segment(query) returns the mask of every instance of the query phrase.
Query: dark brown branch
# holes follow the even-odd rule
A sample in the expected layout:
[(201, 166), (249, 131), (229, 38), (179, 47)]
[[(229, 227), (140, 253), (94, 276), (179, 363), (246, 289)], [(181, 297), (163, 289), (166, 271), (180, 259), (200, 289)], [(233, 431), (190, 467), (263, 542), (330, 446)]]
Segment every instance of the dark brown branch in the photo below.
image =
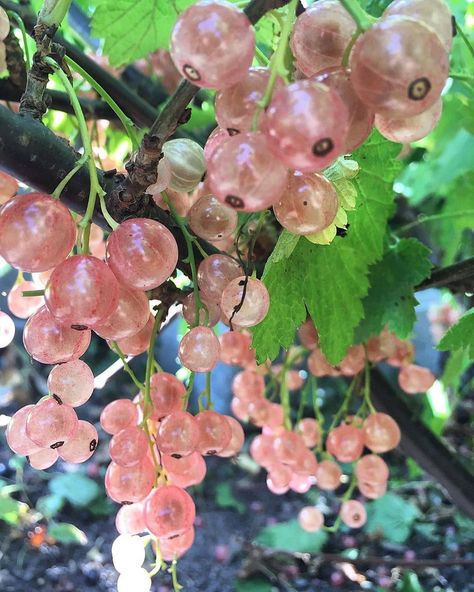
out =
[(22, 49), (12, 27), (11, 27), (8, 35), (4, 42), (6, 49), (6, 61), (9, 77), (13, 85), (20, 89), (24, 89), (26, 85), (27, 75), (25, 62)]
[[(115, 114), (109, 106), (104, 101), (97, 99), (91, 99), (83, 97), (78, 97), (82, 109), (86, 119), (97, 119), (116, 120), (117, 118)], [(74, 110), (66, 93), (52, 90), (46, 90), (44, 97), (45, 101), (50, 109), (56, 110), (72, 114), (74, 114)], [(19, 102), (23, 93), (22, 89), (13, 84), (11, 79), (0, 80), (0, 100), (12, 102)]]
[(446, 490), (455, 505), (467, 515), (474, 520), (474, 477), (458, 459), (456, 453), (450, 450), (443, 442), (415, 417), (406, 403), (394, 390), (379, 370), (375, 369), (371, 372), (372, 400), (377, 410), (390, 414), (398, 424), (402, 432), (401, 449), (405, 455), (410, 456)]
[(421, 290), (436, 287), (446, 287), (458, 292), (474, 292), (474, 257), (446, 267), (433, 270), (430, 277), (421, 283), (416, 289)]
[(373, 556), (359, 557), (353, 559), (343, 555), (331, 553), (321, 553), (314, 555), (302, 552), (291, 552), (276, 548), (270, 548), (254, 543), (246, 543), (245, 548), (251, 555), (251, 561), (277, 560), (284, 558), (299, 560), (308, 565), (313, 564), (318, 565), (324, 563), (348, 563), (357, 566), (369, 566), (367, 565), (394, 567), (401, 567), (419, 570), (429, 567), (464, 566), (470, 566), (474, 565), (474, 559), (463, 559), (459, 558), (443, 559), (417, 559), (409, 560), (401, 558), (389, 558)]

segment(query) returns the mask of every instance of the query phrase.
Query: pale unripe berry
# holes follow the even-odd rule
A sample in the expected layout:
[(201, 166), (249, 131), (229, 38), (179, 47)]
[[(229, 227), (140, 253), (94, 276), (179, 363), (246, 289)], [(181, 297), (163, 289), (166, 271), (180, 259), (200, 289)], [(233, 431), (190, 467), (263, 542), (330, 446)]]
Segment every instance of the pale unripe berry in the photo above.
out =
[(189, 369), (195, 372), (207, 372), (213, 369), (219, 359), (220, 347), (218, 338), (210, 328), (197, 326), (189, 331), (182, 339), (179, 348), (179, 357), (182, 364)]
[(264, 319), (269, 309), (270, 303), (268, 291), (264, 284), (259, 280), (242, 276), (232, 280), (226, 287), (223, 292), (221, 298), (221, 308), (223, 313), (227, 318), (240, 327), (251, 327), (256, 325)]
[(161, 194), (170, 184), (172, 176), (172, 171), (171, 164), (167, 157), (163, 156), (159, 161), (157, 168), (157, 179), (155, 183), (151, 185), (147, 188), (146, 192), (152, 196)]
[(141, 567), (145, 560), (145, 548), (143, 542), (139, 537), (126, 534), (121, 534), (114, 541), (111, 548), (112, 557), (115, 569), (120, 573), (124, 573)]
[(230, 237), (236, 228), (238, 221), (238, 216), (236, 211), (223, 204), (212, 195), (207, 195), (200, 198), (190, 209), (188, 215), (188, 220), (191, 230), (198, 236), (206, 240), (215, 241)]
[(7, 347), (13, 340), (15, 333), (15, 325), (13, 319), (9, 315), (2, 311), (0, 311), (0, 348)]
[(10, 24), (8, 15), (2, 7), (0, 7), (0, 42), (4, 40), (8, 35), (10, 30)]
[(168, 186), (175, 191), (186, 192), (193, 191), (198, 185), (206, 171), (206, 162), (202, 147), (193, 140), (180, 138), (168, 141), (163, 146), (163, 152), (168, 160), (171, 168), (171, 178)]
[(142, 533), (147, 529), (144, 520), (144, 506), (143, 502), (138, 502), (136, 503), (122, 506), (117, 513), (115, 522), (117, 530), (121, 534), (125, 534), (134, 535)]
[(217, 126), (211, 133), (208, 138), (204, 147), (204, 154), (207, 164), (210, 160), (210, 159), (217, 148), (219, 146), (226, 141), (231, 137), (227, 130), (223, 129)]
[(339, 203), (337, 193), (332, 183), (322, 175), (312, 175), (296, 172), (289, 176), (288, 186), (280, 198), (273, 206), (274, 214), (282, 226), (294, 234), (313, 234), (327, 228), (333, 221), (336, 215)]
[(253, 60), (255, 48), (255, 36), (252, 26), (245, 14), (229, 2), (221, 0), (199, 2), (190, 7), (181, 14), (172, 32), (170, 54), (176, 66), (183, 76), (197, 86), (220, 89), (234, 84), (244, 77)]
[(117, 581), (117, 592), (148, 592), (151, 590), (152, 580), (146, 569), (142, 568), (137, 568), (125, 572), (120, 575)]
[(43, 296), (26, 297), (22, 296), (22, 292), (25, 291), (36, 290), (37, 286), (32, 282), (28, 281), (24, 281), (14, 285), (8, 294), (7, 302), (10, 312), (16, 316), (25, 319), (32, 315), (44, 305), (44, 300)]

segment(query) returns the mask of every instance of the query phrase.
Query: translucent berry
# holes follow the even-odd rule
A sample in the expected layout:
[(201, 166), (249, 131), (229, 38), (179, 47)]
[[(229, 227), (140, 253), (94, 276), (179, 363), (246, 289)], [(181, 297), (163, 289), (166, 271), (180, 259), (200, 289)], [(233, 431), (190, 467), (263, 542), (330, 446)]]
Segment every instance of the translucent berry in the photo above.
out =
[(78, 419), (76, 413), (73, 408), (67, 405), (60, 404), (52, 397), (43, 400), (36, 404), (27, 417), (26, 426), (26, 433), (29, 439), (39, 446), (43, 448), (49, 447), (58, 448), (73, 437), (78, 427)]
[(412, 364), (401, 367), (398, 377), (398, 381), (400, 386), (406, 393), (413, 394), (426, 392), (435, 382), (436, 378), (429, 369)]
[(381, 483), (386, 482), (389, 476), (389, 470), (387, 465), (381, 457), (373, 454), (363, 455), (357, 463), (355, 467), (355, 474), (359, 482)]
[(324, 517), (322, 513), (316, 508), (312, 506), (305, 506), (300, 512), (298, 516), (298, 521), (301, 527), (305, 530), (309, 532), (317, 532), (323, 527), (324, 523)]
[(183, 533), (193, 525), (195, 517), (195, 505), (190, 495), (183, 489), (173, 485), (162, 487), (154, 491), (152, 495), (148, 498), (145, 504), (145, 523), (152, 534), (159, 537), (169, 537)]
[(281, 463), (293, 466), (298, 463), (301, 456), (306, 450), (303, 440), (296, 432), (286, 431), (274, 438), (273, 447), (276, 457)]
[(364, 445), (364, 439), (362, 431), (351, 425), (341, 425), (330, 431), (326, 442), (326, 446), (329, 453), (335, 456), (339, 462), (349, 463), (354, 461), (361, 456)]
[(172, 484), (182, 488), (186, 488), (201, 483), (205, 477), (207, 469), (206, 464), (202, 456), (199, 452), (195, 451), (188, 455), (178, 458), (164, 454), (161, 455), (162, 463), (167, 475), (168, 481)]
[(216, 254), (205, 258), (200, 264), (198, 270), (198, 282), (201, 293), (206, 301), (220, 303), (222, 294), (227, 285), (234, 279), (242, 275), (242, 269), (240, 265), (229, 256), (221, 254)]
[[(204, 300), (201, 296), (201, 302), (204, 306), (200, 309), (199, 318), (199, 325), (213, 326), (218, 323), (221, 315), (221, 310), (218, 302)], [(196, 325), (195, 304), (195, 300), (194, 293), (192, 292), (187, 295), (183, 301), (183, 317), (191, 327)]]
[(152, 375), (150, 383), (150, 393), (153, 406), (153, 417), (160, 419), (174, 412), (182, 410), (185, 394), (186, 396), (186, 388), (182, 382), (174, 375), (164, 372), (160, 372)]
[(226, 141), (231, 137), (227, 130), (223, 129), (217, 126), (211, 133), (208, 138), (204, 147), (204, 155), (207, 163), (209, 161), (217, 147)]
[(384, 496), (387, 490), (387, 481), (382, 482), (378, 482), (358, 481), (357, 485), (360, 492), (364, 496), (369, 499), (377, 499)]
[(120, 282), (132, 288), (143, 291), (152, 289), (164, 283), (176, 268), (178, 257), (178, 249), (176, 241), (168, 229), (157, 221), (143, 218), (133, 218), (123, 222), (112, 232), (107, 241), (107, 262), (115, 275)]
[(91, 396), (94, 389), (94, 376), (89, 366), (81, 360), (73, 360), (73, 361), (55, 366), (51, 371), (48, 377), (48, 389), (50, 393), (60, 398), (62, 402), (73, 407), (79, 406), (88, 401)]
[(317, 77), (317, 80), (335, 91), (346, 106), (349, 115), (348, 124), (348, 130), (346, 138), (344, 152), (348, 153), (352, 152), (362, 144), (367, 139), (371, 132), (374, 121), (374, 114), (361, 100), (358, 96), (353, 87), (350, 76), (350, 70), (343, 68), (333, 68), (320, 73)]
[(16, 316), (25, 319), (37, 312), (44, 304), (44, 300), (43, 296), (38, 296), (28, 297), (22, 295), (23, 291), (37, 290), (37, 286), (33, 282), (27, 281), (23, 281), (14, 285), (8, 294), (7, 301), (10, 312)]
[(434, 29), (441, 39), (447, 52), (451, 49), (453, 37), (453, 26), (452, 22), (453, 16), (447, 4), (442, 0), (395, 0), (389, 4), (383, 15), (383, 18), (394, 15), (398, 15), (411, 17)]
[(235, 324), (241, 327), (251, 327), (256, 325), (264, 319), (269, 309), (270, 303), (268, 291), (263, 282), (257, 279), (247, 278), (242, 276), (232, 280), (226, 287), (223, 292), (221, 298), (221, 308), (224, 315)]
[(60, 323), (75, 328), (89, 327), (106, 320), (116, 310), (118, 302), (119, 285), (113, 273), (105, 263), (94, 257), (83, 255), (77, 255), (68, 258), (57, 266), (50, 277), (45, 289), (45, 299), (49, 310)]
[(312, 320), (310, 318), (302, 324), (298, 330), (298, 335), (302, 345), (306, 348), (312, 350), (318, 346), (319, 342), (319, 337), (316, 329)]
[(160, 539), (160, 553), (165, 561), (171, 561), (176, 557), (178, 558), (185, 554), (193, 544), (195, 535), (194, 527), (191, 527), (179, 535), (173, 537)]
[[(230, 135), (234, 135), (238, 133), (251, 131), (253, 127), (255, 115), (259, 102), (263, 97), (267, 88), (270, 70), (265, 68), (251, 68), (241, 80), (236, 84), (217, 93), (215, 101), (216, 119), (221, 129), (226, 130)], [(276, 89), (282, 88), (281, 79), (277, 79)]]
[(117, 592), (139, 592), (148, 592), (151, 590), (152, 582), (151, 577), (145, 568), (135, 568), (120, 574), (117, 583)]
[(180, 138), (166, 142), (163, 146), (163, 151), (171, 167), (171, 177), (169, 187), (175, 191), (187, 193), (194, 190), (202, 179), (206, 171), (206, 163), (203, 148), (193, 140)]
[(400, 118), (386, 117), (377, 114), (375, 118), (375, 126), (382, 135), (393, 142), (405, 143), (409, 143), (417, 141), (428, 135), (437, 125), (441, 116), (442, 110), (442, 101), (440, 97), (430, 108), (415, 116), (406, 118)]
[(224, 416), (226, 420), (229, 424), (231, 429), (231, 438), (227, 445), (218, 454), (218, 456), (226, 458), (237, 456), (241, 450), (243, 446), (245, 439), (245, 434), (241, 424), (232, 417), (228, 416)]
[(313, 452), (306, 448), (299, 452), (296, 465), (293, 467), (293, 473), (298, 475), (309, 476), (315, 477), (317, 468), (317, 461), (315, 456)]
[(151, 195), (160, 194), (169, 187), (171, 181), (172, 175), (172, 169), (170, 161), (164, 154), (163, 157), (159, 160), (157, 168), (157, 178), (155, 183), (147, 187), (146, 192)]
[(364, 525), (367, 519), (367, 514), (364, 505), (360, 502), (356, 500), (349, 500), (343, 502), (341, 506), (340, 513), (341, 518), (342, 522), (351, 528), (359, 528)]
[(342, 475), (342, 472), (338, 464), (329, 460), (323, 460), (318, 465), (316, 472), (316, 484), (321, 489), (330, 491), (336, 489), (340, 484), (340, 479)]
[(46, 194), (40, 193), (19, 194), (10, 200), (0, 209), (0, 255), (12, 266), (23, 271), (34, 272), (46, 271), (54, 267), (66, 258), (74, 245), (76, 237), (76, 226), (68, 209), (59, 201)]
[(147, 438), (143, 430), (135, 426), (130, 426), (115, 434), (112, 438), (109, 445), (109, 452), (111, 460), (120, 466), (127, 467), (133, 466), (141, 462), (148, 451), (148, 443)]
[(314, 80), (303, 80), (291, 84), (275, 94), (265, 114), (262, 127), (266, 134), (272, 152), (289, 167), (304, 172), (314, 172), (322, 170), (334, 161), (344, 151), (348, 127), (348, 114), (346, 106), (336, 91)]
[(366, 418), (363, 425), (364, 443), (372, 452), (381, 453), (391, 450), (397, 447), (400, 441), (401, 437), (400, 429), (394, 419), (385, 413), (373, 413)]
[(249, 369), (250, 370), (244, 370), (235, 375), (232, 384), (232, 392), (236, 398), (237, 397), (243, 401), (250, 401), (262, 398), (265, 392), (265, 382), (263, 376)]
[(18, 183), (15, 178), (12, 177), (4, 172), (0, 171), (0, 204), (3, 204), (10, 199), (17, 193), (18, 189)]
[(238, 419), (244, 422), (248, 422), (250, 418), (249, 415), (249, 403), (243, 401), (236, 397), (233, 397), (230, 404), (233, 415)]
[(297, 66), (306, 76), (310, 77), (327, 68), (341, 65), (344, 53), (357, 29), (355, 22), (339, 1), (335, 0), (321, 0), (305, 10), (297, 19), (294, 26), (290, 43), (293, 54), (296, 59)]
[(232, 434), (230, 426), (224, 415), (213, 411), (202, 411), (196, 415), (195, 419), (199, 428), (199, 439), (197, 449), (202, 455), (213, 455), (217, 454), (221, 451), (229, 444)]
[(91, 334), (90, 330), (78, 330), (62, 325), (55, 319), (46, 306), (42, 306), (34, 315), (30, 317), (25, 326), (23, 334), (23, 341), (25, 348), (31, 357), (44, 364), (55, 364), (67, 362), (77, 359), (84, 354), (90, 344)]
[(156, 440), (157, 446), (162, 453), (177, 457), (186, 456), (195, 451), (198, 445), (200, 435), (199, 431), (199, 427), (195, 419), (190, 413), (182, 411), (178, 411), (166, 416), (160, 424)]
[(38, 451), (28, 455), (28, 461), (32, 467), (38, 470), (42, 470), (46, 469), (50, 467), (55, 463), (58, 458), (58, 449), (45, 448)]
[(120, 339), (116, 342), (123, 354), (131, 356), (135, 356), (139, 355), (147, 350), (149, 346), (155, 318), (151, 313), (146, 324), (138, 333), (128, 337)]
[(107, 495), (116, 502), (121, 503), (129, 503), (138, 502), (144, 500), (148, 495), (151, 492), (155, 477), (155, 469), (150, 459), (146, 456), (140, 463), (131, 467), (122, 467), (113, 462), (108, 466), (105, 477), (105, 486)]
[(350, 347), (342, 361), (338, 364), (342, 374), (346, 376), (353, 376), (358, 373), (364, 368), (366, 359), (364, 346), (360, 345)]
[(301, 436), (306, 447), (313, 448), (318, 445), (321, 439), (321, 432), (319, 424), (317, 420), (310, 418), (305, 418), (300, 420), (296, 426), (296, 430)]
[(317, 233), (328, 227), (333, 221), (336, 215), (339, 203), (336, 190), (332, 183), (322, 175), (312, 174), (314, 175), (304, 174), (297, 171), (290, 175), (286, 190), (280, 198), (273, 206), (274, 213), (281, 225), (292, 233), (301, 235)]
[(129, 399), (118, 399), (105, 406), (100, 415), (100, 423), (103, 430), (108, 433), (113, 435), (126, 428), (132, 425), (135, 425), (138, 419), (138, 413), (137, 408)]
[(376, 112), (388, 117), (410, 117), (425, 111), (437, 101), (447, 79), (449, 71), (449, 59), (443, 44), (434, 30), (411, 18), (398, 16), (392, 16), (378, 22), (358, 38), (351, 53), (350, 62), (352, 83), (356, 92), (364, 103)]
[(140, 332), (148, 322), (150, 315), (150, 308), (148, 299), (145, 293), (141, 291), (135, 290), (123, 285), (119, 285), (118, 300), (118, 304), (116, 308), (106, 320), (93, 326), (93, 330), (102, 338), (115, 341), (133, 336)]
[(220, 344), (221, 346), (220, 357), (223, 362), (227, 364), (245, 366), (251, 365), (255, 363), (255, 353), (251, 348), (251, 336), (247, 333), (235, 331), (230, 332), (224, 333), (219, 337)]
[(310, 373), (317, 377), (330, 376), (337, 376), (339, 373), (335, 368), (330, 365), (324, 355), (320, 349), (314, 349), (311, 353), (307, 360)]
[(276, 455), (273, 444), (274, 444), (274, 439), (267, 435), (262, 434), (253, 438), (250, 448), (250, 455), (256, 463), (266, 468), (269, 468), (274, 465), (281, 464)]
[(207, 372), (213, 369), (219, 358), (220, 347), (218, 338), (210, 328), (198, 326), (189, 331), (181, 340), (179, 348), (179, 357), (182, 364), (190, 370), (197, 372)]
[(93, 425), (87, 421), (79, 420), (77, 429), (73, 437), (58, 449), (60, 457), (65, 461), (71, 463), (81, 463), (86, 461), (92, 456), (98, 445), (98, 436), (97, 431)]
[(211, 195), (207, 195), (200, 198), (191, 208), (188, 214), (188, 220), (191, 230), (198, 236), (207, 240), (214, 241), (229, 237), (236, 230), (238, 219), (237, 212), (224, 204)]
[(11, 418), (6, 430), (6, 437), (7, 443), (11, 450), (17, 454), (27, 456), (40, 451), (41, 447), (34, 443), (28, 436), (26, 432), (26, 423), (30, 412), (34, 409), (34, 405), (27, 405), (18, 410)]
[(266, 136), (259, 132), (249, 132), (234, 136), (217, 148), (210, 159), (208, 169), (208, 180), (212, 193), (222, 202), (235, 209), (249, 212), (263, 210), (269, 207), (279, 199), (286, 186), (288, 175), (286, 166), (273, 157)]
[(220, 89), (234, 84), (244, 77), (252, 62), (255, 50), (255, 36), (252, 26), (245, 14), (229, 2), (221, 0), (199, 2), (190, 7), (181, 14), (172, 32), (170, 53), (174, 63), (183, 76), (197, 86)]

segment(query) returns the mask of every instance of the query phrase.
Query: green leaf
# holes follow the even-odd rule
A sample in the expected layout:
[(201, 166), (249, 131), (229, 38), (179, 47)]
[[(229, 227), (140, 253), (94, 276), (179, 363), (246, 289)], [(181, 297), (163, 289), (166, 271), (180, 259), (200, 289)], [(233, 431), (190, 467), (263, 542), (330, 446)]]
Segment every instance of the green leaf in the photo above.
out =
[(104, 52), (113, 66), (119, 66), (130, 63), (149, 54), (159, 48), (168, 48), (170, 34), (179, 13), (193, 3), (196, 0), (102, 0), (95, 11), (92, 21), (92, 34), (104, 40)]
[[(253, 329), (253, 344), (260, 362), (278, 355), (281, 347), (287, 348), (293, 343), (297, 329), (305, 319), (307, 308), (319, 332), (321, 347), (330, 363), (337, 364), (343, 358), (348, 347), (353, 343), (355, 327), (360, 323), (364, 313), (362, 302), (368, 291), (369, 283), (367, 278), (369, 266), (382, 257), (387, 220), (393, 209), (393, 197), (392, 185), (401, 165), (395, 159), (400, 147), (385, 140), (375, 131), (366, 143), (352, 156), (360, 165), (360, 172), (355, 180), (358, 196), (355, 210), (348, 213), (349, 227), (346, 237), (337, 236), (330, 245), (315, 245), (306, 240), (299, 240), (288, 256), (283, 247), (278, 247), (277, 256), (269, 258), (262, 278), (270, 294), (270, 307), (266, 318)], [(281, 248), (286, 258), (282, 259)], [(283, 241), (291, 240), (286, 236)]]
[(463, 315), (456, 324), (451, 327), (443, 337), (438, 345), (438, 349), (443, 351), (447, 350), (454, 351), (465, 348), (470, 359), (474, 359), (474, 308), (472, 308)]
[(28, 509), (27, 505), (14, 499), (9, 496), (0, 496), (0, 519), (9, 524), (13, 525), (19, 523), (21, 516), (25, 514)]
[(460, 386), (462, 376), (469, 365), (469, 361), (465, 351), (461, 349), (451, 352), (444, 367), (443, 373), (440, 379), (445, 388), (452, 388), (456, 393)]
[(293, 234), (286, 230), (283, 230), (279, 236), (278, 240), (268, 260), (272, 264), (277, 263), (284, 260), (289, 258), (293, 252), (301, 236)]
[(372, 502), (367, 504), (367, 510), (368, 518), (364, 528), (367, 533), (372, 534), (380, 533), (386, 540), (400, 544), (404, 543), (410, 536), (414, 522), (421, 514), (418, 508), (410, 502), (393, 493), (387, 493), (382, 497)]
[(274, 589), (270, 583), (266, 580), (260, 578), (242, 579), (238, 578), (235, 582), (235, 592), (272, 592)]
[(266, 546), (291, 552), (298, 552), (317, 553), (322, 549), (327, 540), (328, 536), (325, 531), (319, 531), (315, 533), (310, 533), (302, 529), (296, 519), (286, 522), (266, 527), (259, 533), (255, 540), (256, 543)]
[(216, 497), (215, 498), (216, 504), (221, 508), (235, 509), (239, 513), (244, 514), (246, 509), (244, 504), (235, 498), (230, 483), (226, 482), (220, 482), (216, 487), (215, 493)]
[(36, 508), (44, 517), (49, 518), (53, 517), (61, 510), (64, 505), (64, 499), (61, 495), (51, 494), (39, 498), (36, 503)]
[(55, 477), (49, 482), (49, 488), (52, 493), (62, 497), (75, 506), (82, 507), (88, 506), (100, 493), (100, 489), (96, 482), (79, 473), (71, 473), (67, 474), (62, 474)]
[(66, 523), (54, 523), (48, 527), (48, 534), (59, 542), (67, 544), (73, 543), (83, 545), (87, 544), (88, 540), (86, 534), (81, 530), (72, 524)]
[(409, 572), (405, 572), (401, 580), (397, 585), (396, 592), (426, 592), (419, 581), (418, 577), (416, 573), (411, 571)]
[(355, 332), (358, 343), (366, 341), (370, 336), (379, 334), (386, 325), (401, 338), (405, 339), (411, 333), (416, 317), (414, 308), (417, 302), (413, 295), (413, 288), (424, 279), (429, 276), (432, 265), (429, 259), (430, 250), (419, 241), (413, 238), (400, 240), (386, 252), (382, 260), (371, 267), (369, 275), (370, 290), (363, 302), (364, 312), (364, 319)]

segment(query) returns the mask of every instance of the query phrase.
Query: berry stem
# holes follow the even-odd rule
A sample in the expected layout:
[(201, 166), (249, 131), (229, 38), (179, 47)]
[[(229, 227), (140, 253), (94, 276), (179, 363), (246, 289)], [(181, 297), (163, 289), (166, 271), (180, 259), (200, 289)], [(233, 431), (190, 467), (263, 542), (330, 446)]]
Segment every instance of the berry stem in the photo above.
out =
[(151, 398), (151, 386), (150, 388), (151, 378), (154, 367), (154, 354), (156, 338), (161, 326), (164, 312), (163, 308), (160, 308), (157, 312), (153, 325), (147, 356), (145, 378), (144, 401), (144, 422), (146, 422), (149, 416), (149, 411), (153, 404)]
[(65, 61), (70, 67), (81, 75), (96, 91), (115, 113), (124, 127), (130, 139), (134, 151), (138, 149), (139, 144), (136, 132), (133, 123), (114, 100), (100, 84), (85, 70), (78, 64), (68, 56), (66, 56)]
[(183, 586), (179, 584), (177, 576), (177, 560), (178, 559), (174, 558), (169, 569), (170, 570), (168, 570), (172, 577), (172, 583), (174, 592), (178, 592), (182, 590)]
[[(179, 215), (165, 190), (162, 195), (165, 202), (168, 206), (173, 218), (177, 223), (182, 233), (186, 243), (188, 254), (187, 258), (191, 269), (195, 309), (195, 315), (194, 326), (198, 326), (200, 323), (200, 311), (204, 306), (201, 300), (198, 287), (197, 276), (197, 270), (193, 245), (197, 243), (196, 238), (189, 231), (185, 223), (184, 218)], [(206, 309), (207, 314), (208, 316), (207, 307)]]
[(362, 8), (357, 0), (339, 0), (346, 10), (349, 13), (356, 23), (359, 32), (362, 32), (370, 28), (376, 19), (370, 15)]
[(456, 22), (456, 30), (459, 35), (465, 44), (470, 53), (474, 60), (474, 48), (471, 42), (466, 34), (460, 25)]
[(23, 291), (22, 293), (22, 297), (33, 297), (44, 296), (45, 292), (44, 289), (38, 289), (40, 290), (35, 290)]
[[(344, 502), (350, 499), (356, 487), (357, 482), (354, 471), (351, 477), (350, 485), (344, 494), (341, 498), (341, 502)], [(342, 519), (339, 513), (332, 527), (324, 527), (325, 532), (337, 532), (340, 526)]]
[(285, 65), (285, 57), (293, 24), (295, 19), (297, 0), (291, 0), (288, 6), (286, 17), (284, 21), (278, 46), (271, 60), (271, 70), (267, 86), (264, 95), (258, 105), (254, 119), (254, 128), (255, 128), (261, 111), (267, 108), (271, 100), (275, 85), (278, 77), (284, 78), (287, 73), (287, 69)]
[(397, 233), (400, 234), (404, 233), (409, 230), (427, 222), (435, 221), (440, 220), (452, 218), (462, 218), (468, 216), (474, 216), (474, 210), (463, 210), (455, 212), (451, 212), (429, 215), (420, 215), (416, 220), (412, 222), (402, 226), (397, 229)]
[(54, 198), (59, 199), (62, 192), (68, 183), (87, 161), (87, 156), (84, 154), (77, 162), (73, 169), (70, 170), (68, 174), (64, 177), (51, 194)]
[(365, 361), (364, 380), (364, 402), (367, 407), (371, 413), (376, 413), (376, 409), (372, 403), (370, 395), (370, 363), (367, 356), (367, 349), (365, 346), (366, 357)]
[(10, 10), (6, 12), (10, 19), (13, 19), (16, 23), (22, 34), (23, 46), (27, 68), (30, 71), (32, 63), (30, 51), (28, 45), (28, 38), (23, 20), (21, 18), (16, 12)]
[(358, 373), (353, 379), (346, 392), (341, 406), (335, 415), (331, 424), (328, 431), (331, 431), (337, 424), (341, 416), (345, 413), (349, 406), (354, 390), (360, 379), (360, 375)]
[(53, 69), (60, 79), (68, 95), (78, 122), (79, 129), (84, 149), (84, 157), (86, 158), (89, 171), (90, 183), (89, 197), (86, 211), (82, 220), (78, 225), (84, 229), (82, 240), (82, 244), (81, 253), (88, 254), (89, 250), (89, 246), (90, 228), (95, 207), (97, 196), (101, 188), (98, 179), (97, 171), (93, 159), (92, 147), (85, 118), (73, 87), (68, 78), (56, 61), (49, 57), (43, 59)]
[(122, 362), (124, 370), (128, 373), (137, 388), (141, 391), (145, 390), (145, 385), (139, 381), (132, 369), (130, 367), (125, 356), (116, 342), (111, 342), (111, 349), (118, 355)]

